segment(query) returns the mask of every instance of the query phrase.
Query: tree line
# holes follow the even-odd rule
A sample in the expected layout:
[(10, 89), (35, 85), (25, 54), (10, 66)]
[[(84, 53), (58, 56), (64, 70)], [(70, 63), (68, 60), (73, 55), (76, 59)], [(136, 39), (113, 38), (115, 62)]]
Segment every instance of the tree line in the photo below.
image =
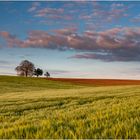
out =
[[(28, 77), (37, 76), (38, 77), (43, 75), (43, 70), (39, 68), (35, 68), (34, 64), (31, 62), (27, 60), (23, 60), (19, 65), (20, 66), (18, 66), (14, 69), (17, 71), (17, 75), (22, 76)], [(45, 75), (48, 79), (50, 77), (50, 73), (48, 71), (44, 73), (44, 77)]]

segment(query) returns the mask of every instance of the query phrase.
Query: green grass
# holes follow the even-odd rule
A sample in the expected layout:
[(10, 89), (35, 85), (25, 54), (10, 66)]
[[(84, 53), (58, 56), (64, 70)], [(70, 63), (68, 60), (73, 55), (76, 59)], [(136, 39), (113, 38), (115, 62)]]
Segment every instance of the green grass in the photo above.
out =
[[(25, 92), (32, 91), (38, 91), (48, 89), (67, 89), (71, 88), (76, 87), (75, 85), (70, 84), (66, 83), (66, 84), (62, 82), (52, 81), (45, 78), (44, 79), (40, 78), (28, 78), (22, 77), (6, 76), (0, 76), (0, 94), (13, 92), (22, 92), (27, 91)], [(76, 88), (80, 87), (81, 86), (77, 86), (78, 87)]]
[(79, 138), (83, 139), (84, 138), (121, 138), (132, 139), (136, 138), (140, 140), (140, 86), (120, 86), (98, 87), (91, 87), (74, 85), (70, 84), (66, 84), (61, 82), (56, 82), (43, 79), (30, 78), (16, 77), (11, 77), (1, 76), (0, 79), (0, 138), (19, 138), (75, 138), (73, 139)]

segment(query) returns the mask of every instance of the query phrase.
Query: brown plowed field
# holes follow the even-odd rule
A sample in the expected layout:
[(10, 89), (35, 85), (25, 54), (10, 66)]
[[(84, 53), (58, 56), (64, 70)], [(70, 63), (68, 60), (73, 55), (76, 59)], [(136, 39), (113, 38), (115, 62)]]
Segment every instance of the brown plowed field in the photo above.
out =
[(86, 79), (70, 78), (50, 78), (50, 80), (57, 81), (59, 81), (71, 83), (81, 85), (86, 85), (93, 86), (91, 85), (96, 86), (107, 86), (122, 85), (140, 85), (140, 80), (126, 80), (110, 79)]

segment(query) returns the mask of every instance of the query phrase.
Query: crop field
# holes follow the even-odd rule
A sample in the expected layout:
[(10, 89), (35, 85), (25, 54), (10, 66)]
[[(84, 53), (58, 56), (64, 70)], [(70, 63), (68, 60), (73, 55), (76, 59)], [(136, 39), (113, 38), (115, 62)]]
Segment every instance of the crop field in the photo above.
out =
[(132, 82), (122, 81), (126, 84), (113, 84), (109, 84), (109, 86), (95, 83), (91, 84), (84, 84), (84, 82), (75, 84), (75, 82), (68, 82), (53, 79), (49, 80), (41, 78), (28, 78), (20, 77), (4, 76), (0, 76), (0, 139), (9, 139), (15, 138), (22, 139), (33, 138), (39, 139), (46, 138), (79, 139), (107, 138), (132, 139), (140, 139), (140, 81), (133, 81), (133, 84), (129, 84)]

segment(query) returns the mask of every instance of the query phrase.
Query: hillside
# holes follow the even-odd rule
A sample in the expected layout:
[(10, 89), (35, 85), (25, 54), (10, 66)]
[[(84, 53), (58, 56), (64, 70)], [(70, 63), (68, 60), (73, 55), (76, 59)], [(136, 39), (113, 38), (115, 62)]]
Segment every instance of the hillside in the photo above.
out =
[(66, 82), (55, 81), (43, 79), (31, 78), (18, 77), (0, 76), (0, 138), (3, 139), (33, 139), (54, 138), (61, 139), (59, 138), (70, 139), (78, 139), (108, 138), (131, 139), (140, 138), (140, 85), (106, 86), (83, 86), (68, 83)]

